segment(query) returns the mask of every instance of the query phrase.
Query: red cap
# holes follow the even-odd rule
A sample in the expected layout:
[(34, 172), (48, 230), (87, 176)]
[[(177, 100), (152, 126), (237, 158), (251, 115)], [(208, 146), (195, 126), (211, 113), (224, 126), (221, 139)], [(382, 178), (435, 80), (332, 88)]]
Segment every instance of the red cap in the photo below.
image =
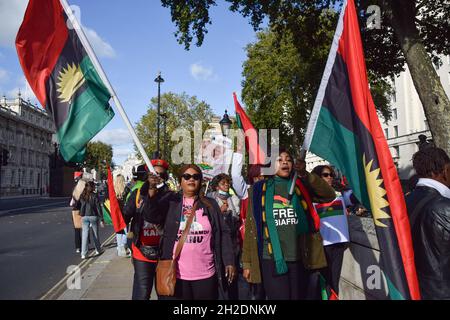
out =
[(82, 171), (75, 171), (74, 174), (74, 179), (81, 177), (82, 177), (83, 173)]
[(167, 170), (168, 170), (169, 166), (168, 162), (164, 161), (166, 160), (160, 159), (155, 159), (151, 160), (151, 162), (152, 166), (160, 166)]

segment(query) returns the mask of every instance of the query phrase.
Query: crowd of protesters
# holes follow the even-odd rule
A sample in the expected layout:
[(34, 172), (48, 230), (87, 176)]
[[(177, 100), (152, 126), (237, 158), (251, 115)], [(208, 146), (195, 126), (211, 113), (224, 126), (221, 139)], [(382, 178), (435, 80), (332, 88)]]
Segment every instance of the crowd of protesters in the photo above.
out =
[[(230, 300), (278, 300), (323, 299), (324, 288), (335, 297), (339, 298), (339, 286), (344, 254), (350, 243), (349, 215), (363, 208), (338, 172), (331, 165), (321, 165), (308, 172), (304, 160), (294, 158), (288, 150), (281, 149), (276, 161), (274, 174), (263, 176), (262, 165), (248, 165), (246, 179), (243, 174), (244, 154), (239, 146), (232, 159), (231, 174), (220, 173), (206, 184), (201, 167), (193, 164), (185, 165), (178, 170), (178, 182), (173, 181), (168, 162), (162, 159), (151, 160), (155, 173), (150, 172), (146, 165), (140, 165), (133, 171), (133, 185), (126, 185), (124, 176), (115, 176), (114, 189), (127, 228), (116, 234), (118, 256), (131, 257), (134, 268), (132, 300), (149, 300), (154, 287), (160, 299), (203, 300), (213, 299)], [(413, 239), (417, 271), (422, 297), (426, 299), (450, 299), (450, 159), (442, 149), (427, 145), (414, 155), (413, 165), (417, 175), (406, 198)], [(95, 254), (102, 254), (98, 234), (98, 227), (103, 221), (102, 209), (93, 182), (77, 178), (71, 202), (77, 252), (86, 259), (90, 229), (95, 247)], [(171, 259), (175, 261), (176, 282), (173, 295), (159, 294), (157, 279), (158, 261)]]

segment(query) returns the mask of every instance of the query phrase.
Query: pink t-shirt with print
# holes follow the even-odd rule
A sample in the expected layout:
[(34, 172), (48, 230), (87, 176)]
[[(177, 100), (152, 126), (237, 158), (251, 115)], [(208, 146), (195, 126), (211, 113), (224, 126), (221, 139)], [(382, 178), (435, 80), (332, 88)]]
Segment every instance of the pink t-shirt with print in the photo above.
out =
[[(212, 229), (207, 215), (203, 215), (203, 209), (197, 209), (191, 227), (178, 259), (177, 278), (184, 280), (197, 280), (206, 279), (212, 277), (215, 273), (214, 259), (211, 241), (211, 235)], [(194, 200), (193, 198), (183, 198), (183, 207), (177, 239), (174, 246), (174, 254), (180, 237), (185, 227), (187, 219), (184, 217), (192, 208)]]

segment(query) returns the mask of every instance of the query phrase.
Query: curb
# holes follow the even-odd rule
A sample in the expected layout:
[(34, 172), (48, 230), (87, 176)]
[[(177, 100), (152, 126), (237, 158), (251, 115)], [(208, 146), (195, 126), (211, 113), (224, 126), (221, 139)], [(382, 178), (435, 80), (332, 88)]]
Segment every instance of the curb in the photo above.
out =
[[(0, 211), (0, 217), (5, 216), (7, 216), (13, 213), (18, 212), (25, 210), (42, 208), (47, 207), (56, 206), (54, 205), (63, 204), (67, 202), (65, 201), (63, 202), (57, 202), (49, 204), (26, 207), (13, 209)], [(68, 205), (67, 207), (69, 207)]]
[[(72, 272), (66, 275), (38, 300), (79, 300), (89, 288), (92, 283), (103, 270), (110, 261), (111, 256), (111, 251), (116, 251), (116, 247), (106, 249), (102, 255), (95, 257), (93, 251), (88, 257), (88, 259), (84, 260), (77, 265), (80, 271), (82, 285), (83, 289), (67, 289), (67, 280), (75, 274)], [(86, 272), (92, 264), (102, 264), (103, 267), (94, 274), (87, 274)], [(112, 243), (117, 233), (114, 233), (100, 245), (104, 247)], [(90, 278), (87, 284), (85, 278)]]

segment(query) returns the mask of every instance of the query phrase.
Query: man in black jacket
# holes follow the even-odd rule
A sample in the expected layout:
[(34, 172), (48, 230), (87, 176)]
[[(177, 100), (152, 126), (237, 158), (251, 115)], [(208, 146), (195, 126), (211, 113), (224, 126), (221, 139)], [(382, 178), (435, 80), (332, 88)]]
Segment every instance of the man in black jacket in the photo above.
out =
[(146, 219), (143, 213), (144, 207), (143, 200), (147, 198), (147, 194), (158, 191), (158, 198), (169, 192), (170, 192), (165, 183), (168, 177), (167, 170), (169, 165), (165, 160), (159, 159), (154, 159), (151, 162), (157, 174), (144, 175), (140, 178), (146, 178), (144, 183), (133, 190), (126, 203), (123, 214), (127, 225), (131, 220), (131, 232), (133, 236), (132, 243), (132, 250), (133, 264), (135, 272), (133, 286), (132, 300), (149, 300), (153, 285), (157, 261), (159, 257), (159, 253), (160, 239), (163, 233), (163, 223), (154, 223)]
[(450, 159), (443, 149), (430, 147), (413, 154), (413, 165), (419, 179), (413, 192), (407, 196), (406, 200), (410, 222), (415, 257), (415, 261), (422, 299), (450, 299), (450, 178)]

